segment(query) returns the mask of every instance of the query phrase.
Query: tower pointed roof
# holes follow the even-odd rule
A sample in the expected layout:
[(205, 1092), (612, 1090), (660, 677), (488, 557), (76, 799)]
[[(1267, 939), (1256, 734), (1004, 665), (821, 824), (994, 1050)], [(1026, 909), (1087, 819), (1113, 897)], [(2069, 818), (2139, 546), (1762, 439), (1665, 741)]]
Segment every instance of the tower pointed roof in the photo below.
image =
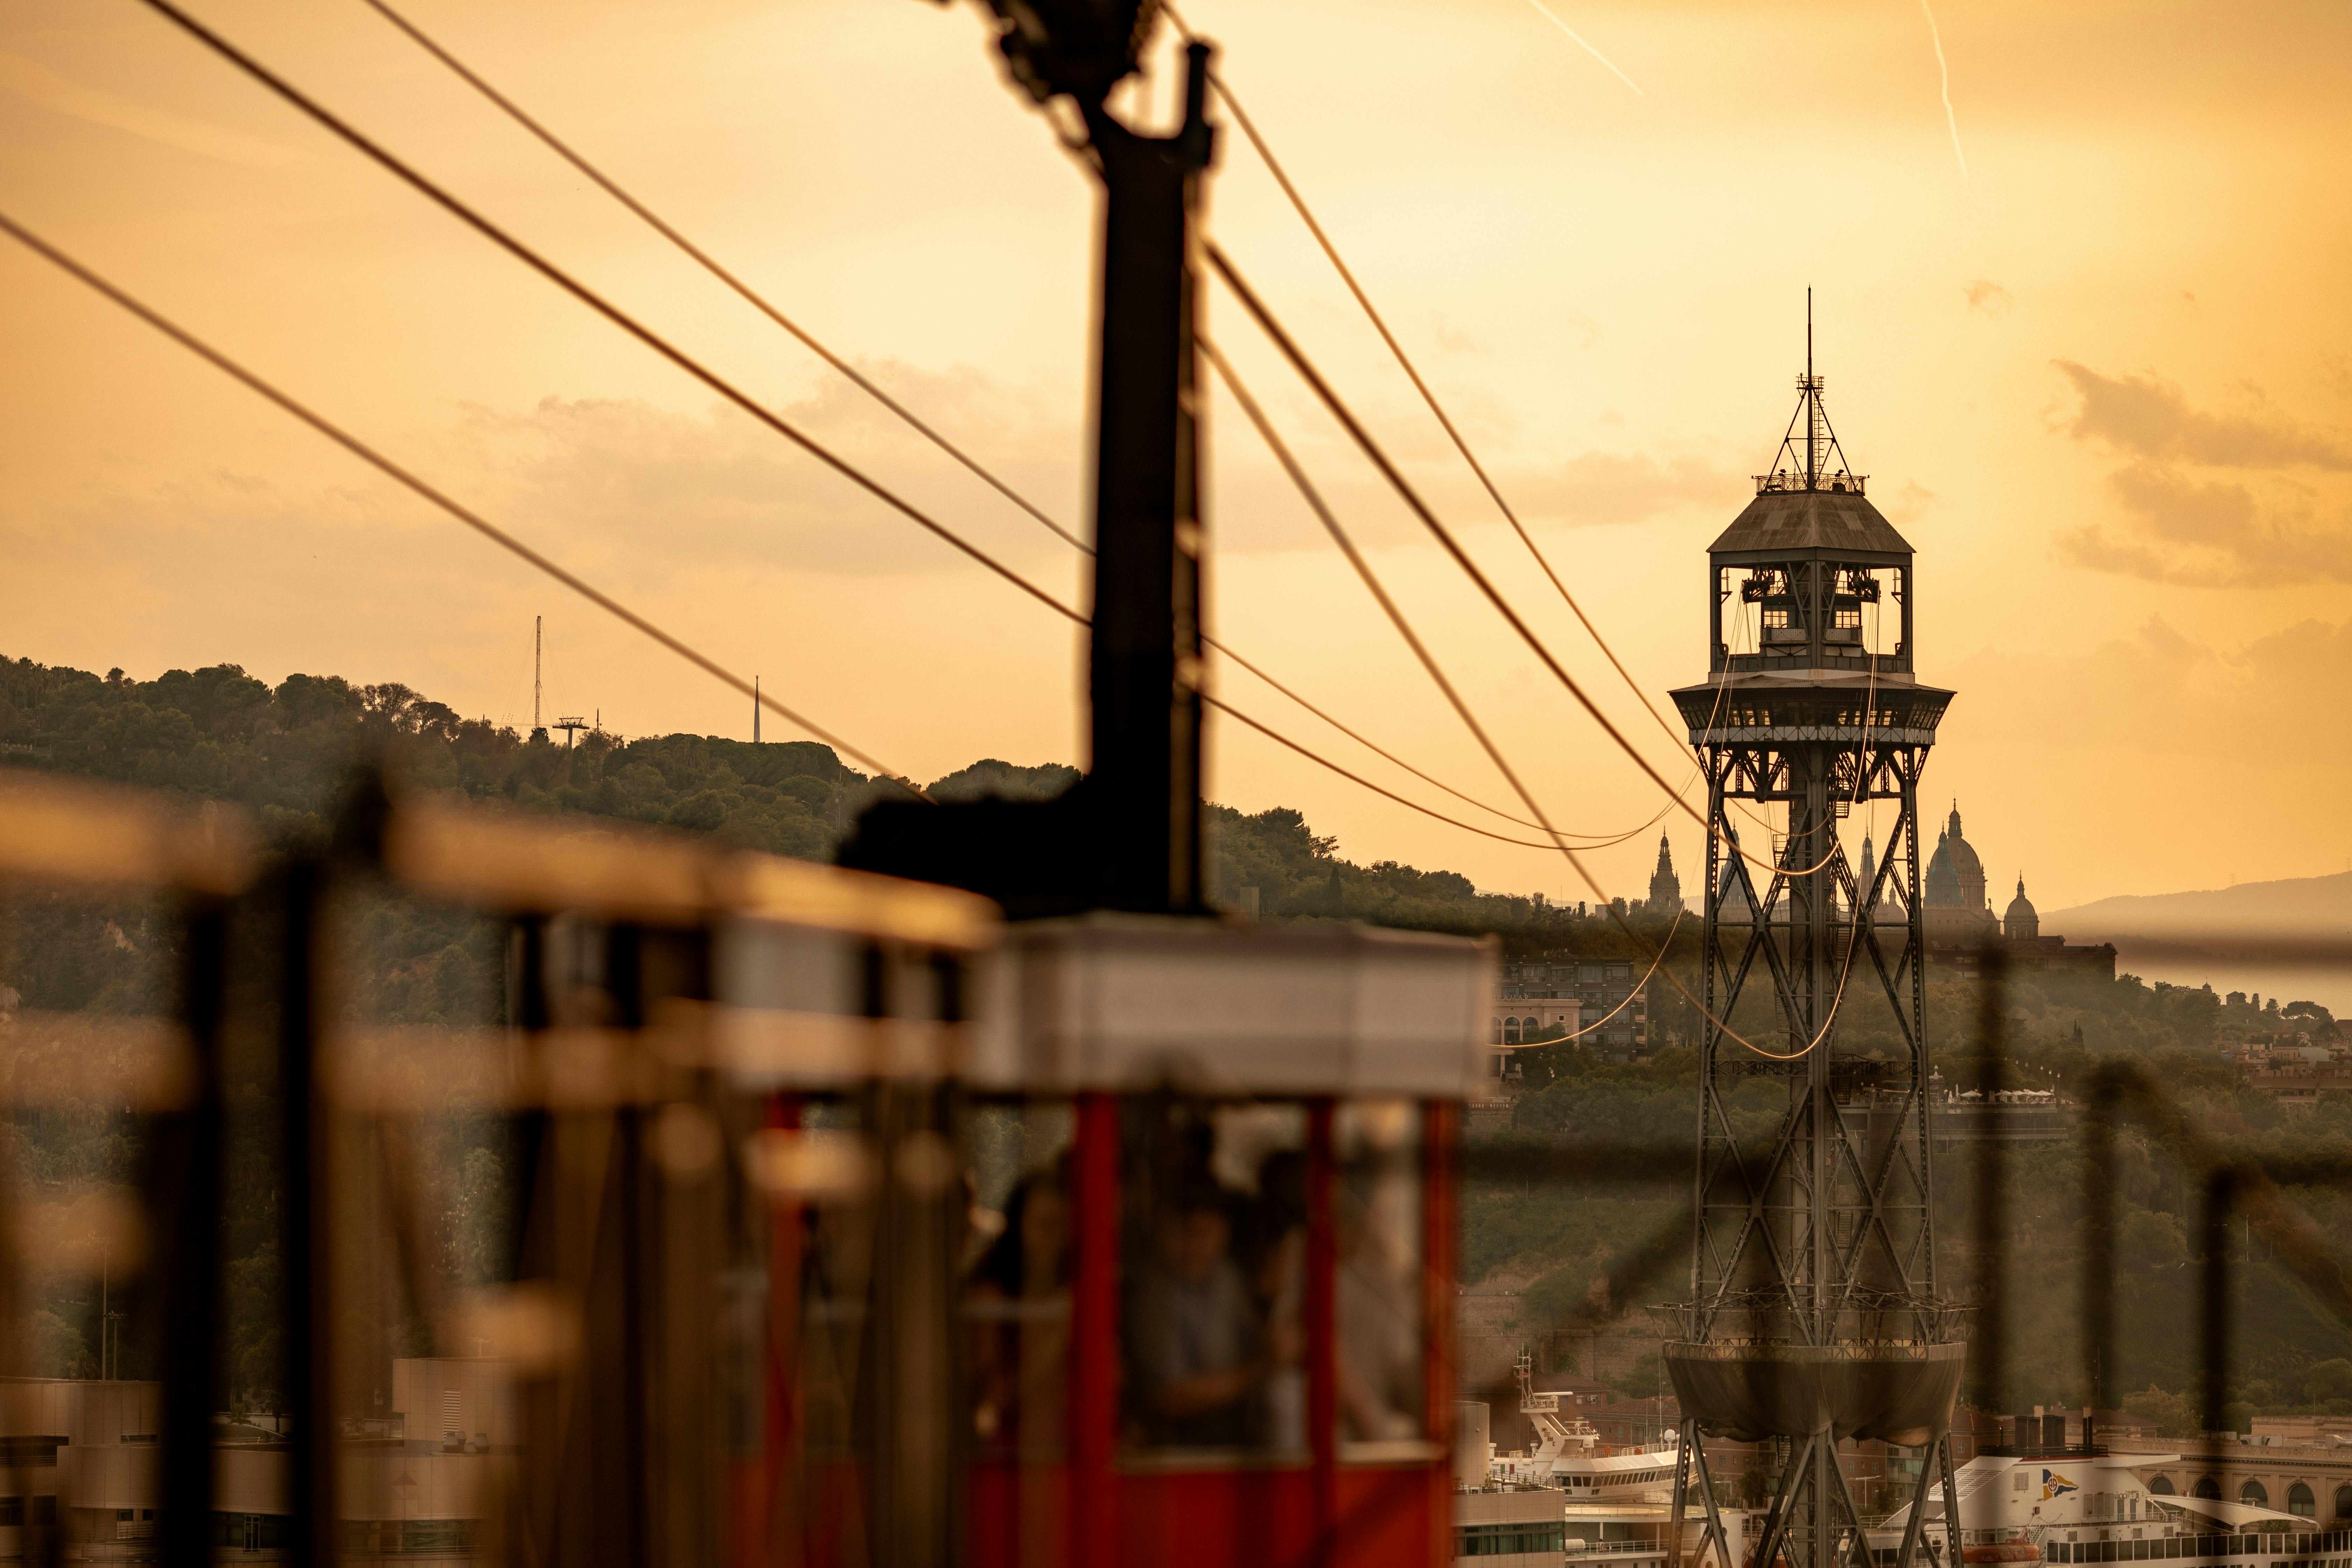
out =
[(1914, 548), (1861, 492), (1800, 490), (1761, 490), (1709, 547), (1710, 554), (1718, 557), (1753, 553), (1778, 558), (1794, 552), (1823, 551), (1841, 559), (1866, 563), (1884, 556), (1910, 560)]

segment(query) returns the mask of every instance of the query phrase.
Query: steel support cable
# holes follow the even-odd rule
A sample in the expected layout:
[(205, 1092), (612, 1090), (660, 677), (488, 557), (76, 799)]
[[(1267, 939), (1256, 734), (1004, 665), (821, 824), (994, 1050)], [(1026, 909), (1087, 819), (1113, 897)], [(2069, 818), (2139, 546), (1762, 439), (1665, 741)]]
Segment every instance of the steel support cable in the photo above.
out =
[[(1334, 729), (1386, 761), (1450, 795), (1491, 815), (1518, 826), (1539, 829), (1541, 826), (1491, 805), (1448, 784), (1376, 743), (1326, 711), (1244, 658), (1204, 633), (1201, 640), (1206, 645)], [(1531, 847), (1549, 848), (1548, 844), (1533, 843)], [(1581, 838), (1593, 836), (1573, 835)]]
[[(1644, 710), (1678, 747), (1686, 742), (1658, 710), (1550, 563), (1402, 347), (1234, 93), (1213, 67), (1207, 75), (1210, 83), (1330, 264), (1443, 429), (1553, 587)], [(1189, 42), (1197, 37), (1173, 5), (1163, 7)]]
[[(1528, 795), (1457, 690), (1343, 527), (1223, 354), (1206, 335), (1196, 331), (1195, 340), (1245, 415), (1411, 651), (1496, 765), (1524, 800)], [(1548, 848), (1569, 837), (1542, 820), (1536, 825), (1556, 841), (1530, 846)], [(1647, 824), (1630, 832), (1585, 847), (1605, 847), (1646, 829)], [(1542, 813), (1530, 803), (1529, 810), (1540, 819)]]
[(845, 460), (552, 262), (168, 0), (142, 0), (147, 5), (412, 187), (667, 361), (845, 478), (1003, 579), (1065, 616), (1080, 620), (1079, 614)]
[[(1663, 730), (1680, 745), (1681, 738), (1662, 716), (1558, 574), (1399, 342), (1233, 90), (1212, 67), (1208, 80), (1375, 331), (1451, 441), (1549, 582), (1623, 681)], [(1192, 30), (1171, 7), (1170, 14), (1189, 39)]]
[[(0, 213), (0, 230), (277, 406), (520, 559), (782, 718), (887, 779), (902, 782), (907, 776), (797, 711), (574, 574), (282, 390)], [(1203, 700), (1249, 727), (1371, 791), (1465, 831), (1528, 847), (1549, 848), (1540, 842), (1510, 838), (1437, 813), (1358, 775), (1207, 692)], [(929, 799), (909, 784), (916, 795)]]
[[(1197, 339), (1213, 365), (1398, 632), (1487, 756), (1580, 879), (1591, 889), (1604, 914), (1640, 951), (1648, 950), (1651, 962), (1642, 985), (1663, 970), (1671, 984), (1704, 1016), (1735, 1039), (1761, 1055), (1774, 1055), (1748, 1042), (1726, 1020), (1717, 1016), (1663, 963), (1682, 918), (1679, 912), (1665, 942), (1654, 947), (1633, 931), (1615, 909), (1603, 886), (1563, 835), (1550, 826), (1540, 805), (1391, 595), (1228, 362), (1212, 341), (1202, 335)], [(1633, 991), (1610, 1016), (1630, 1003)]]
[[(1089, 619), (856, 469), (421, 174), (167, 0), (144, 2), (409, 184), (680, 368), (939, 537), (1075, 624), (1090, 626)], [(1350, 779), (1448, 824), (1490, 837), (1503, 837), (1419, 805), (1364, 780), (1203, 691), (1210, 704)], [(752, 695), (752, 688), (567, 574), (564, 581)], [(264, 393), (414, 487), (424, 484), (270, 389)], [(553, 573), (556, 568), (435, 490), (430, 498)], [(142, 310), (152, 320), (261, 391), (267, 386)], [(779, 706), (781, 715), (834, 743), (824, 732)], [(843, 744), (840, 749), (883, 772), (863, 753)]]
[(746, 679), (598, 589), (480, 515), (49, 243), (6, 215), (0, 212), (0, 231), (307, 426), (583, 598), (782, 718), (886, 778), (898, 781), (907, 776), (761, 690)]
[[(708, 272), (945, 454), (1059, 539), (1091, 558), (1094, 548), (856, 369), (762, 295), (396, 9), (383, 0), (363, 2), (573, 168)], [(1466, 804), (1522, 826), (1537, 826), (1448, 785), (1362, 735), (1213, 637), (1203, 635), (1202, 642), (1333, 729), (1408, 773)]]
[[(1766, 1050), (1726, 1027), (1727, 1034), (1755, 1055), (1775, 1060), (1796, 1060), (1809, 1054), (1827, 1039), (1842, 1010), (1853, 968), (1864, 931), (1864, 911), (1858, 898), (1852, 911), (1848, 943), (1840, 970), (1837, 987), (1825, 1017), (1810, 1041), (1802, 1048), (1786, 1053)], [(1856, 780), (1849, 808), (1863, 802), (1871, 769), (1869, 758), (1870, 735), (1875, 720), (1875, 684), (1879, 654), (1873, 648), (1861, 736), (1856, 750)], [(1916, 854), (1917, 829), (1915, 812), (1911, 828), (1914, 858)], [(1821, 864), (1825, 865), (1841, 852), (1835, 844)]]
[[(708, 368), (509, 234), (263, 66), (184, 13), (170, 0), (145, 0), (146, 4), (173, 21), (397, 176), (574, 297), (707, 385), (878, 498), (1045, 605), (1079, 626), (1091, 625), (1087, 616), (1057, 599), (942, 524), (936, 521), (806, 436)], [(1502, 837), (1414, 804), (1362, 779), (1236, 710), (1203, 691), (1202, 698), (1220, 710), (1320, 763), (1339, 773), (1437, 819), (1486, 837)], [(688, 649), (642, 621), (633, 621), (684, 653)], [(786, 710), (778, 710), (815, 735), (824, 733)], [(320, 421), (311, 421), (359, 450), (359, 447)], [(468, 514), (460, 513), (473, 525), (489, 531), (491, 525)], [(456, 508), (456, 503), (435, 493), (436, 503)], [(582, 593), (593, 593), (583, 585), (567, 577)], [(863, 754), (845, 746), (844, 750), (866, 762)], [(623, 614), (617, 606), (599, 596), (599, 601)], [(299, 406), (289, 402), (285, 405), (294, 412)], [(688, 653), (701, 664), (701, 656)], [(749, 695), (752, 689), (747, 683), (743, 688)], [(227, 368), (227, 361), (215, 361)], [(183, 339), (194, 346), (194, 339)], [(387, 462), (372, 457), (371, 461)], [(1543, 847), (1539, 843), (1528, 847)], [(257, 380), (250, 384), (261, 387)]]
[[(765, 407), (751, 396), (520, 240), (173, 4), (173, 0), (143, 0), (152, 8), (420, 193), (681, 369), (831, 468), (1005, 580), (1078, 625), (1089, 624), (1082, 614), (1057, 599), (897, 495)], [(1664, 783), (1645, 760), (1633, 752), (1620, 733), (1593, 707), (1586, 696), (1549, 658), (1539, 643), (1533, 644), (1622, 748), (1623, 747), (1663, 788)], [(1532, 642), (1532, 634), (1503, 605), (1474, 564), (1457, 552), (1456, 557)], [(633, 621), (649, 633), (662, 637), (666, 644), (703, 663), (699, 657), (643, 621)], [(1243, 288), (1230, 271), (1230, 263), (1223, 260), (1221, 251), (1211, 246), (1211, 256), (1230, 284)], [(1375, 454), (1375, 459), (1392, 477), (1392, 482), (1402, 485), (1402, 476), (1394, 474), (1376, 447), (1369, 448)], [(1328, 402), (1337, 405), (1310, 367), (1304, 367)], [(1452, 538), (1423, 509), (1423, 516), (1450, 546)], [(1269, 331), (1288, 347), (1287, 336), (1281, 334), (1280, 329), (1261, 316)], [(1339, 411), (1362, 442), (1369, 442), (1341, 408)], [(1243, 717), (1228, 704), (1211, 700), (1223, 711)], [(1542, 829), (1558, 840), (1561, 836), (1546, 823)], [(1273, 733), (1267, 726), (1244, 719), (1252, 727)], [(592, 591), (575, 579), (567, 579), (585, 594)], [(475, 526), (488, 529), (491, 525), (469, 517)], [(600, 600), (619, 613), (624, 613), (614, 602)], [(1528, 801), (1531, 811), (1540, 817), (1540, 809)], [(1606, 899), (1597, 882), (1592, 883), (1596, 893)], [(1441, 814), (1416, 808), (1444, 820)], [(802, 723), (796, 716), (786, 714), (795, 723)], [(1345, 775), (1346, 770), (1326, 763)], [(861, 761), (868, 761), (860, 753), (852, 751)], [(1303, 746), (1294, 748), (1312, 756)], [(718, 672), (716, 665), (705, 666)], [(332, 427), (320, 424), (322, 431)], [(809, 725), (812, 734), (820, 732)], [(253, 383), (258, 389), (264, 384)], [(1561, 841), (1560, 848), (1569, 847)], [(297, 405), (289, 404), (289, 411)]]
[(1074, 547), (1091, 554), (1091, 548), (812, 334), (730, 270), (384, 0), (362, 1), (570, 165), (800, 343), (1028, 516)]
[[(1197, 341), (1248, 418), (1442, 693), (1531, 813), (1540, 818), (1543, 812), (1376, 575), (1228, 360), (1204, 334), (1196, 334)], [(1807, 1055), (1827, 1038), (1842, 1006), (1863, 929), (1857, 910), (1830, 1013), (1805, 1047), (1790, 1053), (1774, 1052), (1754, 1044), (1709, 1009), (1669, 970), (1666, 978), (1701, 1014), (1743, 1047), (1769, 1059), (1793, 1060)], [(1860, 804), (1868, 785), (1870, 733), (1874, 728), (1877, 655), (1874, 650), (1856, 756), (1856, 776), (1852, 804)], [(1608, 894), (1560, 834), (1545, 825), (1557, 847), (1592, 889), (1609, 918), (1639, 947), (1649, 946), (1617, 916)], [(1654, 948), (1642, 987), (1659, 973), (1685, 911), (1679, 911), (1664, 942)], [(1832, 865), (1841, 852), (1835, 844), (1808, 875)], [(1631, 1003), (1631, 993), (1593, 1027), (1600, 1027)]]
[[(1669, 798), (1670, 803), (1715, 837), (1715, 826), (1685, 800), (1614, 725), (1473, 560), (1447, 527), (1433, 513), (1239, 273), (1219, 245), (1210, 240), (1203, 249), (1212, 266), (1265, 333), (1386, 480), (1517, 635), (1612, 740)], [(1732, 838), (1728, 846), (1745, 860), (1778, 874), (1811, 876), (1829, 862), (1804, 868), (1784, 868), (1759, 861)]]
[[(1194, 338), (1281, 467), (1363, 580), (1406, 641), (1428, 668), (1430, 661), (1415, 633), (1402, 622), (1402, 615), (1375, 579), (1370, 575), (1370, 570), (1288, 447), (1273, 426), (1270, 420), (1227, 360), (1206, 335), (1196, 331)], [(1542, 830), (1558, 832), (1559, 837), (1586, 840), (1581, 847), (1588, 848), (1608, 847), (1622, 843), (1654, 826), (1673, 807), (1671, 802), (1634, 828), (1612, 835), (1580, 834), (1546, 828), (1544, 825), (1496, 812), (1509, 820)], [(1718, 682), (1716, 706), (1711, 711), (1709, 723), (1720, 710), (1725, 688)], [(1529, 847), (1549, 848), (1554, 846), (1546, 842)], [(1505, 840), (1520, 844), (1527, 841)], [(1696, 766), (1692, 782), (1696, 782)]]
[(1343, 778), (1394, 802), (1436, 820), (1485, 837), (1515, 846), (1547, 850), (1556, 847), (1552, 843), (1517, 838), (1469, 824), (1413, 801), (1365, 778), (1232, 706), (1203, 689), (1197, 693), (1206, 704)]

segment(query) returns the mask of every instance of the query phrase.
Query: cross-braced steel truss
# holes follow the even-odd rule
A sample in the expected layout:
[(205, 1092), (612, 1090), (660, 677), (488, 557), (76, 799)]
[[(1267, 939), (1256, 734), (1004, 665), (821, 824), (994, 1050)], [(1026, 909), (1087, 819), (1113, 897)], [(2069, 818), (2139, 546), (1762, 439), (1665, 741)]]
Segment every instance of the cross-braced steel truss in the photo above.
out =
[[(1822, 737), (1753, 738), (1706, 745), (1710, 824), (1698, 995), (1703, 1005), (1696, 1232), (1684, 1342), (1756, 1346), (1759, 1363), (1795, 1346), (1799, 1354), (1871, 1355), (1948, 1341), (1951, 1313), (1937, 1289), (1930, 1156), (1919, 785), (1927, 747), (1906, 741), (1873, 743), (1864, 734), (1847, 743)], [(1743, 1555), (1759, 1568), (1782, 1556), (1794, 1568), (1874, 1568), (1873, 1555), (1836, 1450), (1844, 1431), (1827, 1415), (1810, 1431), (1793, 1415), (1778, 1427), (1788, 1450), (1762, 1533)], [(1837, 836), (1838, 820), (1873, 800), (1895, 806), (1881, 858), (1855, 867)], [(1788, 820), (1760, 877), (1742, 853), (1731, 804), (1786, 806)], [(1897, 1565), (1914, 1562), (1932, 1480), (1952, 1494), (1950, 1439), (1937, 1433), (1924, 1458)], [(1705, 1497), (1711, 1549), (1734, 1563), (1707, 1485), (1706, 1440), (1695, 1413), (1685, 1422), (1681, 1468)], [(1839, 1025), (1868, 1009), (1891, 1024), (1866, 1051), (1842, 1051)], [(1759, 1079), (1780, 1082), (1786, 1094), (1760, 1128), (1754, 1095), (1739, 1091)], [(1958, 1542), (1948, 1520), (1944, 1549), (1955, 1563)]]

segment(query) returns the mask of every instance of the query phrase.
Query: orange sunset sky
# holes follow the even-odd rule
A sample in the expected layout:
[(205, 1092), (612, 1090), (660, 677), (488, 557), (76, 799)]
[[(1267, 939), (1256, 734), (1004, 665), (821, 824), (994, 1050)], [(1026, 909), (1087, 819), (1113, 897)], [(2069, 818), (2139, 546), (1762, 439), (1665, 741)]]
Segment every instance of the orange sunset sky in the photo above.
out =
[[(1652, 697), (1705, 675), (1705, 545), (1744, 505), (1791, 410), (1810, 284), (1830, 411), (1873, 496), (1920, 552), (1919, 671), (1959, 691), (1928, 774), (1936, 805), (1956, 795), (1998, 887), (2021, 869), (2044, 910), (2095, 898), (2346, 869), (2352, 599), (2352, 7), (1941, 0), (1932, 20), (1916, 0), (1644, 5), (1532, 0), (1188, 0), (1186, 15), (1537, 536)], [(920, 781), (990, 754), (1018, 763), (1082, 760), (1079, 648), (1068, 626), (738, 415), (276, 101), (133, 0), (20, 0), (0, 11), (0, 207), (793, 704)], [(1085, 517), (1096, 190), (1001, 77), (978, 10), (904, 0), (410, 0), (415, 18), (860, 366), (1076, 527)], [(627, 732), (750, 733), (749, 704), (448, 521), (18, 247), (0, 240), (0, 543), (8, 570), (3, 654), (140, 676), (214, 662), (404, 682), (471, 714), (529, 722), (531, 616), (547, 616), (549, 704)], [(1083, 590), (1072, 552), (909, 435), (512, 126), (357, 0), (196, 0), (205, 18), (751, 389), (1065, 597)], [(1221, 391), (1208, 405), (1213, 626), (1224, 639), (1388, 746), (1497, 805), (1505, 792)], [(1213, 287), (1204, 317), (1563, 826), (1600, 834), (1642, 824), (1662, 797), (1498, 625)], [(1206, 222), (1563, 658), (1664, 772), (1687, 769), (1517, 548), (1238, 134), (1225, 134)], [(1379, 800), (1228, 723), (1213, 736), (1212, 795), (1245, 810), (1296, 805), (1349, 857), (1460, 868), (1486, 888), (1590, 898), (1558, 856), (1476, 838)], [(1419, 799), (1438, 797), (1228, 668), (1220, 692)], [(1656, 830), (1595, 858), (1612, 891), (1642, 892)], [(1130, 112), (1164, 121), (1171, 80), (1165, 32)], [(1699, 836), (1684, 817), (1667, 823), (1686, 871)]]

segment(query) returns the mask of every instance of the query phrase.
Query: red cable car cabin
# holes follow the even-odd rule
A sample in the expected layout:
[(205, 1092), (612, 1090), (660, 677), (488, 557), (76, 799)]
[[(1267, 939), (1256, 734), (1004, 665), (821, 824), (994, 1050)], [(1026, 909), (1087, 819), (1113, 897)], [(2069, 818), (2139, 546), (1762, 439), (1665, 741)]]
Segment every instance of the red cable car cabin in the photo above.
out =
[(1461, 1102), (1480, 1070), (1491, 951), (1462, 939), (1371, 930), (1253, 931), (1196, 921), (1102, 915), (1011, 927), (1001, 949), (962, 970), (869, 961), (863, 1030), (846, 1029), (850, 984), (773, 927), (747, 932), (721, 963), (730, 1016), (772, 1029), (778, 1007), (837, 1015), (831, 1051), (736, 1043), (737, 1081), (772, 1091), (752, 1173), (770, 1201), (761, 1384), (738, 1422), (734, 1561), (812, 1567), (959, 1561), (973, 1568), (1300, 1568), (1338, 1563), (1427, 1568), (1451, 1560), (1457, 1144)]

